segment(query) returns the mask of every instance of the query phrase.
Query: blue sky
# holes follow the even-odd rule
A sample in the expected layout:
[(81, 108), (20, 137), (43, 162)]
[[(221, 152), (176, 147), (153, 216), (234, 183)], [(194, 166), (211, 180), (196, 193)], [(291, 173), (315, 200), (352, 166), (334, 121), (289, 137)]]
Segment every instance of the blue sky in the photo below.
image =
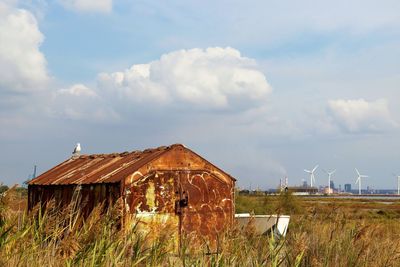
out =
[(308, 178), (302, 169), (320, 165), (316, 178), (318, 185), (325, 185), (328, 179), (321, 169), (339, 169), (334, 177), (336, 184), (355, 183), (355, 167), (371, 176), (362, 184), (377, 188), (396, 188), (396, 181), (391, 173), (400, 173), (398, 161), (400, 157), (399, 117), (400, 113), (400, 22), (398, 1), (297, 1), (176, 1), (60, 0), (56, 1), (36, 0), (27, 1), (3, 0), (0, 4), (0, 143), (2, 150), (0, 157), (0, 180), (8, 184), (21, 183), (31, 172), (36, 163), (40, 173), (69, 157), (76, 142), (81, 142), (84, 154), (123, 151), (182, 142), (238, 178), (238, 186), (269, 188), (278, 186), (279, 179), (287, 175), (290, 184), (295, 185)]

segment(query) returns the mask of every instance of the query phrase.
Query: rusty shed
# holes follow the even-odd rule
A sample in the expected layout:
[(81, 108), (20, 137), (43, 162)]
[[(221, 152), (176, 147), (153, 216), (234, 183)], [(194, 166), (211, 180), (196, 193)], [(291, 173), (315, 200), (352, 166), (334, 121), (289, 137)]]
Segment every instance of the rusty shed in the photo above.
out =
[(206, 237), (213, 240), (228, 226), (233, 222), (234, 214), (234, 197), (235, 179), (225, 172), (183, 145), (176, 144), (142, 151), (107, 154), (83, 155), (70, 158), (30, 181), (28, 187), (28, 207), (31, 209), (39, 203), (43, 204), (52, 199), (60, 206), (67, 205), (71, 200), (75, 191), (79, 189), (81, 196), (81, 207), (87, 215), (98, 203), (109, 205), (121, 198), (124, 204), (126, 213), (146, 217), (157, 217), (168, 221), (176, 226), (177, 236), (188, 235)]

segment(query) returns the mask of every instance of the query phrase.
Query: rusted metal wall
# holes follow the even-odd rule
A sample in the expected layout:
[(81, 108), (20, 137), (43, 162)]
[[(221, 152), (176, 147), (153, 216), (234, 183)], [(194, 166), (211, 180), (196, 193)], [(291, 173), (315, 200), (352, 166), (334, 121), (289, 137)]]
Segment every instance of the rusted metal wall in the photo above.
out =
[(28, 185), (28, 207), (30, 210), (34, 207), (39, 204), (43, 206), (52, 199), (56, 200), (54, 204), (64, 207), (70, 204), (72, 198), (76, 201), (84, 215), (87, 216), (93, 209), (97, 205), (102, 204), (107, 207), (116, 201), (120, 196), (120, 183), (109, 183), (105, 184), (75, 185)]
[(170, 244), (173, 251), (178, 251), (179, 247), (179, 225), (179, 217), (176, 212), (176, 203), (180, 197), (176, 194), (177, 182), (175, 176), (166, 173), (152, 172), (129, 184), (125, 188), (124, 202), (126, 212), (134, 216), (134, 223), (137, 224), (139, 231), (143, 231), (147, 238), (156, 238), (160, 231), (167, 231), (170, 238)]
[(199, 245), (205, 239), (209, 241), (212, 248), (217, 248), (218, 237), (232, 222), (234, 211), (234, 202), (231, 185), (223, 182), (213, 175), (208, 172), (189, 171), (185, 173), (180, 173), (179, 186), (181, 199), (186, 199), (187, 205), (181, 208), (181, 234)]
[(176, 226), (176, 232), (172, 235), (180, 246), (184, 240), (190, 240), (191, 246), (200, 246), (207, 243), (214, 253), (218, 246), (218, 238), (226, 228), (232, 224), (234, 216), (234, 192), (235, 180), (193, 152), (182, 147), (178, 147), (154, 161), (149, 163), (127, 177), (123, 188), (126, 209), (129, 213), (136, 214), (146, 225), (151, 220)]

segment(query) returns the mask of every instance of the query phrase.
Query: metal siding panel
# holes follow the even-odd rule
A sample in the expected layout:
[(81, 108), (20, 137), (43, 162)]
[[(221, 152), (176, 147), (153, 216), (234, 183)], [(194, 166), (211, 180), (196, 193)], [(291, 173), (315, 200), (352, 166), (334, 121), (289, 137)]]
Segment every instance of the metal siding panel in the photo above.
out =
[(212, 174), (207, 172), (189, 172), (180, 174), (181, 197), (188, 200), (188, 205), (182, 209), (182, 222), (181, 226), (182, 235), (190, 239), (193, 245), (198, 246), (206, 241), (211, 249), (217, 249), (218, 236), (231, 225), (234, 211), (233, 209), (234, 201), (232, 192), (232, 184), (222, 182)]
[[(222, 234), (224, 230), (233, 223), (234, 209), (233, 181), (229, 183), (226, 183), (214, 175), (206, 171), (176, 170), (167, 170), (163, 171), (155, 171), (136, 179), (130, 186), (126, 185), (125, 195), (128, 206), (128, 212), (143, 216), (144, 213), (151, 218), (159, 218), (164, 216), (171, 223), (175, 223), (179, 234), (180, 238), (189, 238), (191, 246), (199, 246), (207, 242), (210, 248), (214, 251), (217, 249), (217, 244), (218, 236)], [(187, 206), (184, 205), (187, 199)]]
[[(85, 185), (81, 186), (80, 197), (78, 201), (77, 206), (81, 208), (84, 217), (88, 216), (95, 206), (104, 203), (107, 208), (112, 200), (112, 202), (119, 198), (119, 183), (107, 184)], [(75, 185), (36, 185), (34, 186), (30, 185), (28, 190), (31, 198), (30, 203), (30, 211), (36, 204), (42, 203), (42, 207), (52, 199), (55, 197), (56, 203), (60, 208), (65, 207), (70, 204), (73, 198), (76, 187)], [(89, 189), (93, 186), (93, 190)], [(112, 192), (112, 194), (106, 193), (108, 192)]]
[(179, 246), (179, 216), (175, 211), (175, 205), (177, 196), (176, 192), (176, 180), (173, 173), (164, 173), (154, 172), (142, 177), (131, 184), (125, 187), (124, 196), (126, 200), (126, 207), (128, 214), (135, 214), (136, 219), (139, 221), (138, 226), (139, 231), (145, 232), (150, 238), (158, 233), (158, 229), (167, 227), (171, 232), (170, 244), (172, 249), (177, 251)]

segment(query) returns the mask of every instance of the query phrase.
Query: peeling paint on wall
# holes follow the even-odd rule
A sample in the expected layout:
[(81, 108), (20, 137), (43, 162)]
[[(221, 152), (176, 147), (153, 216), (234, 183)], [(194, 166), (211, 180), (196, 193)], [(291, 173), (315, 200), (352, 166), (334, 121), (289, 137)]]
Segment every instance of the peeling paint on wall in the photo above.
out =
[(192, 246), (200, 246), (207, 242), (209, 247), (214, 248), (217, 246), (218, 235), (222, 234), (225, 229), (230, 226), (233, 220), (234, 209), (233, 202), (233, 197), (234, 183), (227, 184), (213, 174), (206, 171), (179, 171), (170, 170), (168, 171), (158, 171), (147, 175), (131, 185), (131, 191), (134, 192), (130, 201), (131, 205), (131, 210), (136, 210), (138, 217), (145, 222), (152, 221), (157, 221), (161, 223), (166, 223), (166, 220), (176, 225), (177, 235), (186, 238), (191, 239)]

